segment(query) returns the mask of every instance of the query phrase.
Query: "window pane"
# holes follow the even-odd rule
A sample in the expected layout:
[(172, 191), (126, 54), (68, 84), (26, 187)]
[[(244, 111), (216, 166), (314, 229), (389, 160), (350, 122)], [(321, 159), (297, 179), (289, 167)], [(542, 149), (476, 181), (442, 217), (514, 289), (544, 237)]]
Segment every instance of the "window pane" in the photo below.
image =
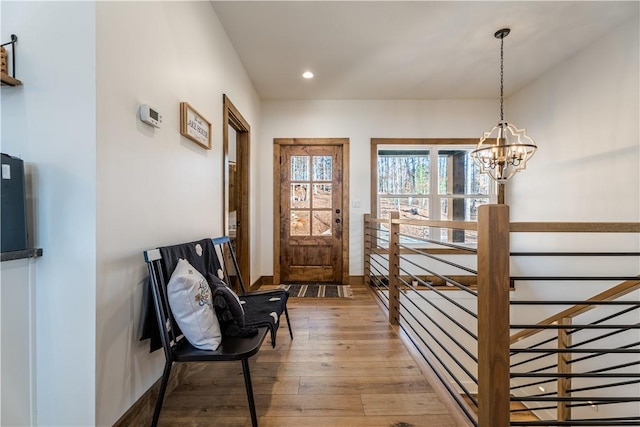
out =
[[(409, 243), (424, 243), (424, 240), (430, 238), (430, 227), (418, 226), (400, 225), (400, 241), (402, 244)], [(380, 224), (380, 232), (379, 236), (383, 245), (386, 245), (389, 239), (388, 226), (384, 224)]]
[(399, 212), (401, 219), (420, 219), (424, 220), (429, 219), (429, 199), (421, 197), (381, 197), (379, 210), (380, 212), (379, 218), (389, 218), (389, 213), (393, 211)]
[(310, 211), (292, 211), (290, 219), (290, 236), (306, 236), (310, 235)]
[(322, 208), (332, 208), (332, 184), (313, 184), (313, 209)]
[(455, 230), (440, 228), (440, 242), (457, 243), (473, 244), (477, 243), (477, 231), (469, 230)]
[(313, 156), (313, 181), (332, 181), (332, 156)]
[(332, 229), (332, 225), (331, 221), (332, 219), (332, 215), (331, 211), (313, 211), (313, 222), (312, 233), (314, 236), (327, 235), (331, 235)]
[(457, 243), (473, 244), (477, 243), (477, 232), (470, 230), (455, 230), (440, 228), (440, 242)]
[(484, 204), (488, 204), (490, 201), (488, 197), (484, 198), (441, 198), (441, 220), (477, 221), (477, 213), (478, 207)]
[(468, 186), (470, 189), (469, 194), (475, 194), (490, 195), (490, 186), (495, 184), (491, 181), (489, 175), (481, 173), (479, 168), (472, 160), (468, 160), (474, 166), (470, 169), (470, 173), (467, 178), (469, 182)]
[(428, 151), (424, 151), (420, 154), (416, 155), (403, 155), (399, 154), (389, 155), (379, 155), (378, 160), (378, 194), (429, 194), (429, 183), (430, 163)]
[(291, 156), (291, 181), (309, 181), (309, 156)]
[[(486, 198), (445, 198), (441, 199), (441, 219), (446, 220), (477, 221), (477, 211), (479, 206), (490, 203), (490, 199)], [(440, 239), (443, 242), (466, 243), (477, 243), (477, 231), (455, 230), (442, 228)]]
[(475, 194), (490, 195), (490, 181), (488, 175), (480, 173), (478, 166), (474, 163), (469, 154), (474, 149), (467, 149), (463, 150), (458, 149), (454, 150), (438, 150), (438, 194), (454, 194), (458, 195), (467, 194)]
[(310, 208), (309, 184), (291, 184), (291, 208)]
[[(399, 212), (400, 219), (412, 219), (425, 220), (429, 219), (429, 198), (408, 197), (400, 198), (380, 198), (380, 199), (380, 218), (389, 218), (390, 212), (395, 211)], [(428, 238), (429, 234), (429, 227), (402, 225), (400, 227), (401, 238), (407, 241), (405, 237)]]

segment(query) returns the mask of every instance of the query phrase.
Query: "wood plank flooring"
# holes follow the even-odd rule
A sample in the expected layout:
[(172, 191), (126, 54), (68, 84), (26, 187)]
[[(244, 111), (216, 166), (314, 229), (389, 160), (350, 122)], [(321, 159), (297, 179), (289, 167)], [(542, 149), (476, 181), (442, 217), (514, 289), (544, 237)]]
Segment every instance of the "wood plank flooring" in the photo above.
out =
[[(260, 352), (251, 359), (251, 372), (260, 427), (451, 427), (457, 425), (422, 374), (421, 370), (387, 322), (385, 315), (373, 300), (367, 289), (361, 286), (352, 286), (354, 298), (348, 299), (292, 298), (288, 305), (295, 338), (290, 340), (285, 323), (280, 326), (277, 347), (272, 349), (268, 337)], [(181, 384), (165, 400), (160, 419), (160, 426), (188, 426), (245, 427), (251, 425), (240, 362), (194, 364)]]

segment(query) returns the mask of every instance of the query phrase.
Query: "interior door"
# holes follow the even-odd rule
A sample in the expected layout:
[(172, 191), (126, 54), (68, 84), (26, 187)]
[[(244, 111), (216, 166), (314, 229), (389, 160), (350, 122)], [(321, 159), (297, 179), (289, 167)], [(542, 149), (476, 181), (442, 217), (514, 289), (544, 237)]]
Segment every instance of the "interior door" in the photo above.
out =
[(305, 282), (324, 282), (343, 283), (345, 277), (344, 254), (344, 204), (343, 145), (282, 145), (279, 151), (279, 277), (280, 283)]
[(249, 246), (251, 231), (249, 221), (250, 216), (249, 207), (249, 197), (250, 145), (251, 131), (248, 123), (226, 95), (223, 95), (223, 151), (224, 191), (222, 203), (224, 221), (223, 225), (225, 232), (231, 238), (238, 261), (241, 275), (246, 287), (251, 286), (253, 282), (250, 276), (251, 256)]

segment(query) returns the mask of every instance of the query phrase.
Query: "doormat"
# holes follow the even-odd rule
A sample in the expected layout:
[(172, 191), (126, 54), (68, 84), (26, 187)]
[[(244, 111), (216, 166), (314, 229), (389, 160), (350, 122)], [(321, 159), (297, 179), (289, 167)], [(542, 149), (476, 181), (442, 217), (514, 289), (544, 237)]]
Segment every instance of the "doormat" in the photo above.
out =
[(353, 297), (351, 289), (349, 285), (340, 285), (330, 284), (326, 285), (320, 284), (284, 284), (279, 286), (280, 289), (288, 290), (291, 297), (308, 298), (351, 298)]

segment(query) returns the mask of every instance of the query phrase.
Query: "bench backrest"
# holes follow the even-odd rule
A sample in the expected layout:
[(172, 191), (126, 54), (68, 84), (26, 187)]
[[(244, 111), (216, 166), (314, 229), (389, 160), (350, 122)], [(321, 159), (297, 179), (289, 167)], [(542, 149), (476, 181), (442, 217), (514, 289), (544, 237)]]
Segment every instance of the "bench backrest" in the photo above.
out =
[[(239, 272), (238, 263), (229, 237), (225, 236), (211, 239), (206, 239), (148, 250), (144, 252), (144, 257), (148, 267), (151, 297), (153, 301), (153, 313), (146, 313), (147, 316), (154, 314), (160, 336), (159, 338), (168, 360), (172, 358), (171, 349), (184, 338), (171, 312), (167, 295), (167, 285), (179, 259), (185, 259), (206, 278), (211, 274), (221, 277), (228, 285), (237, 284), (242, 295), (246, 292)], [(147, 307), (149, 311), (152, 307)]]

